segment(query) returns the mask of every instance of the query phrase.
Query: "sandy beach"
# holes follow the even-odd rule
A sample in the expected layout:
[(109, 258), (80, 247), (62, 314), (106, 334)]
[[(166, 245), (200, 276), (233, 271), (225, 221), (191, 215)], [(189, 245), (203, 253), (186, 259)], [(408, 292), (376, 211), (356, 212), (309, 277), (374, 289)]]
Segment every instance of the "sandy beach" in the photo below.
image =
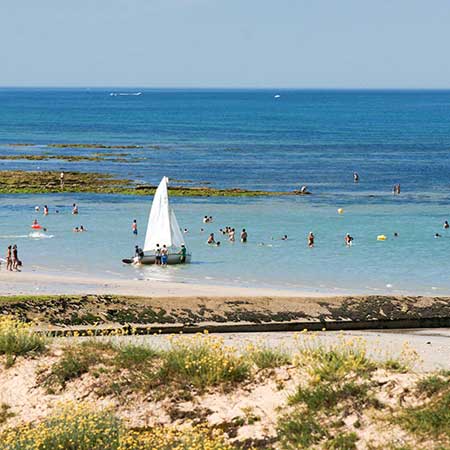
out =
[(338, 293), (301, 292), (297, 291), (265, 288), (252, 288), (237, 286), (198, 284), (138, 279), (133, 280), (80, 276), (26, 272), (21, 273), (0, 271), (0, 295), (29, 295), (88, 294), (105, 294), (158, 297), (221, 296), (272, 296), (281, 297), (304, 296), (319, 297), (338, 295)]

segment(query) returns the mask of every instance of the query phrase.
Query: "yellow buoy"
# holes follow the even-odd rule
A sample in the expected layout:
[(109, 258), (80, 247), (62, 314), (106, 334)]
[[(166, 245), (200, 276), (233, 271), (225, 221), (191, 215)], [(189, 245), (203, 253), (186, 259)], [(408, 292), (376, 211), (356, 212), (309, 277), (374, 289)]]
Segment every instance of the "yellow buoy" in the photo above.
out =
[(344, 212), (343, 208), (340, 208), (337, 210), (338, 214), (343, 214)]
[(384, 235), (378, 235), (377, 238), (377, 240), (382, 241), (386, 240), (388, 238)]

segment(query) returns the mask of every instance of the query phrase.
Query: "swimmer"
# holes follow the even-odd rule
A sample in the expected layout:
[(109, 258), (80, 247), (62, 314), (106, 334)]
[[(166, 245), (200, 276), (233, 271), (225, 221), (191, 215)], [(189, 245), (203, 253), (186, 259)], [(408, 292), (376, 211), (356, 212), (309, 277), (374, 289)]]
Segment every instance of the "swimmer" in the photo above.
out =
[(76, 233), (80, 232), (80, 231), (79, 227), (74, 227), (73, 230), (73, 232), (78, 232)]
[(80, 225), (79, 231), (81, 232), (85, 232), (88, 230), (82, 226), (84, 225)]
[(434, 237), (436, 238), (440, 238), (443, 236), (438, 233), (435, 233)]
[(246, 243), (247, 241), (248, 235), (246, 231), (246, 229), (243, 229), (241, 233), (240, 238), (242, 243)]
[(35, 208), (34, 208), (37, 213), (40, 209), (40, 207), (39, 206), (35, 206)]
[(72, 213), (73, 215), (77, 215), (78, 213), (78, 207), (75, 202), (72, 206)]
[(48, 215), (49, 211), (48, 207), (49, 206), (45, 205), (44, 206), (43, 214), (46, 215)]
[(185, 234), (189, 232), (187, 228), (184, 228), (183, 232), (185, 233)]
[(221, 245), (220, 241), (217, 241), (216, 245), (215, 243), (216, 247), (219, 247)]
[(450, 226), (447, 220), (445, 220), (443, 226), (444, 229), (446, 229), (450, 228)]
[(214, 237), (214, 233), (211, 233), (208, 238), (207, 240), (207, 244), (212, 245), (212, 244), (216, 244)]
[(357, 183), (359, 182), (359, 174), (356, 172), (354, 172), (353, 175), (354, 182)]
[(351, 246), (352, 245), (353, 237), (349, 236), (351, 235), (347, 233), (344, 239), (347, 246)]
[(305, 194), (307, 191), (307, 186), (305, 185), (303, 185), (300, 190), (301, 195), (302, 194)]
[(289, 236), (285, 235), (280, 239), (285, 241), (289, 238), (287, 237)]
[(203, 223), (208, 223), (209, 219), (208, 220), (208, 216), (205, 215), (203, 219)]
[(210, 216), (208, 218), (208, 223), (212, 223), (213, 222), (213, 218), (214, 217)]
[(315, 237), (312, 231), (308, 234), (307, 243), (308, 241), (308, 247), (310, 248), (314, 247), (314, 243)]
[(400, 235), (396, 232), (394, 232), (394, 237), (398, 237)]
[(200, 230), (200, 233), (204, 233), (204, 229), (202, 227)]
[(235, 230), (236, 229), (232, 228), (229, 233), (229, 241), (231, 242), (235, 242)]

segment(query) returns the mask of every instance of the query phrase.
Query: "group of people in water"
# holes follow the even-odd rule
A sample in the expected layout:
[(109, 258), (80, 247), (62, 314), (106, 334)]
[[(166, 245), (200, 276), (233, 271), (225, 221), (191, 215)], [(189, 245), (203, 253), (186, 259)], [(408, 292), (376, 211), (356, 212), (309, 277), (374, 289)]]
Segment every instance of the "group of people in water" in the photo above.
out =
[[(223, 229), (220, 229), (219, 232), (223, 235), (227, 236), (229, 241), (231, 242), (235, 242), (236, 238), (236, 233), (235, 228), (227, 226)], [(221, 242), (220, 241), (216, 241), (214, 234), (215, 233), (210, 233), (206, 242), (209, 246), (210, 245), (220, 246)], [(248, 238), (248, 234), (246, 230), (247, 229), (242, 229), (242, 230), (240, 234), (240, 240), (242, 243), (246, 243)]]

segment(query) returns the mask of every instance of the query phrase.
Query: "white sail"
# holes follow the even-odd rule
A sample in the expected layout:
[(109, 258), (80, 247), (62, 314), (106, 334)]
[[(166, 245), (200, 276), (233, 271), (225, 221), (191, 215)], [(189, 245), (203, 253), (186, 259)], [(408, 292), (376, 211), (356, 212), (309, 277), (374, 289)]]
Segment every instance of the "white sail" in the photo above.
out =
[(168, 177), (163, 177), (155, 193), (149, 216), (149, 218), (143, 251), (154, 251), (157, 243), (161, 247), (164, 245), (169, 248), (178, 248), (185, 242), (173, 210), (170, 208), (167, 189)]

